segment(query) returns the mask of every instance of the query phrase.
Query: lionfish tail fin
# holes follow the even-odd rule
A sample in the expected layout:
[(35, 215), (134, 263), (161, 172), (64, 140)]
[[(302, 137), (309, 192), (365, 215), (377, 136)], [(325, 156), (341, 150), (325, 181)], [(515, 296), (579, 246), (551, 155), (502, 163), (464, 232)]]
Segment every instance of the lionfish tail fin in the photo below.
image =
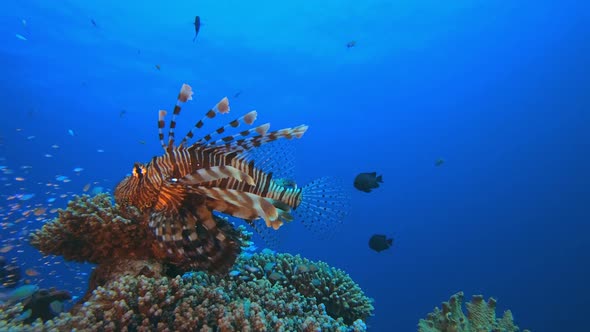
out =
[(194, 138), (194, 130), (196, 129), (198, 130), (202, 128), (207, 120), (207, 119), (211, 119), (215, 118), (219, 114), (226, 114), (230, 112), (229, 99), (225, 97), (219, 101), (215, 106), (208, 110), (205, 114), (199, 121), (195, 123), (194, 127), (187, 133), (183, 139), (180, 144), (181, 146), (187, 143), (188, 140)]
[(323, 177), (313, 181), (302, 188), (301, 202), (294, 212), (296, 219), (301, 220), (305, 227), (313, 232), (318, 234), (321, 238), (326, 238), (333, 234), (338, 227), (342, 224), (349, 211), (350, 201), (350, 197), (341, 181), (330, 177)]
[(165, 150), (173, 147), (175, 139), (176, 118), (180, 113), (182, 104), (192, 99), (193, 92), (191, 87), (187, 84), (183, 84), (179, 93), (176, 104), (174, 108), (172, 117), (169, 124), (168, 141), (167, 145), (165, 144), (163, 131), (164, 125), (164, 118), (167, 112), (160, 110), (159, 113), (158, 125), (160, 142)]

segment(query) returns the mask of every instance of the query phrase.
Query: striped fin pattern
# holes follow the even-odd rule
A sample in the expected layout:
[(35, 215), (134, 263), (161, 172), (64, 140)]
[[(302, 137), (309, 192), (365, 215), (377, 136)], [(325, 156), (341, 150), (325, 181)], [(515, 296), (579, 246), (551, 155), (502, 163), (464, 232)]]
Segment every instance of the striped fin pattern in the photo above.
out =
[(158, 136), (165, 153), (145, 165), (137, 164), (132, 174), (118, 184), (115, 193), (116, 203), (136, 206), (150, 216), (148, 225), (172, 263), (222, 273), (230, 268), (240, 250), (239, 234), (230, 223), (213, 215), (216, 211), (244, 219), (262, 235), (272, 228), (276, 230), (294, 219), (292, 213), (296, 212), (310, 228), (328, 229), (332, 222), (339, 222), (347, 205), (343, 195), (332, 187), (330, 181), (320, 180), (299, 188), (295, 182), (274, 181), (272, 172), (281, 168), (281, 177), (292, 169), (292, 162), (286, 158), (278, 159), (276, 150), (264, 150), (272, 142), (289, 140), (302, 137), (309, 127), (305, 125), (271, 131), (268, 123), (254, 127), (250, 127), (233, 134), (228, 131), (243, 126), (252, 126), (258, 115), (256, 111), (252, 111), (227, 123), (189, 145), (188, 141), (194, 138), (194, 132), (201, 129), (207, 121), (230, 111), (228, 98), (223, 98), (200, 119), (182, 140), (178, 146), (174, 146), (175, 140), (176, 118), (180, 113), (182, 104), (192, 99), (192, 88), (184, 83), (179, 94), (170, 120), (167, 142), (164, 136), (166, 111), (160, 110), (158, 116)]
[(197, 145), (202, 145), (206, 144), (210, 141), (215, 137), (223, 133), (227, 130), (231, 128), (237, 128), (242, 123), (246, 125), (252, 125), (255, 120), (256, 120), (257, 116), (257, 111), (252, 111), (242, 116), (215, 130), (215, 131), (204, 136), (195, 143)]
[(198, 204), (196, 210), (182, 208), (178, 214), (168, 214), (164, 212), (156, 212), (151, 215), (149, 225), (156, 237), (160, 246), (174, 262), (190, 265), (193, 269), (206, 270), (215, 273), (225, 273), (233, 264), (241, 249), (238, 240), (238, 232), (225, 220), (214, 217), (209, 209), (204, 204)]
[(253, 178), (249, 174), (245, 173), (234, 167), (230, 166), (220, 165), (222, 166), (217, 166), (199, 169), (192, 174), (190, 174), (179, 180), (181, 183), (189, 185), (196, 185), (225, 178), (232, 178), (237, 180), (241, 182), (246, 182), (248, 185), (255, 186), (256, 184)]
[(288, 212), (280, 208), (289, 208), (282, 204), (278, 204), (274, 200), (256, 195), (251, 193), (228, 189), (213, 188), (198, 188), (197, 190), (201, 192), (215, 202), (209, 203), (211, 207), (220, 212), (227, 213), (231, 212), (233, 216), (249, 220), (253, 220), (260, 217), (265, 220), (267, 227), (271, 227), (276, 230), (283, 224), (283, 220), (288, 221), (292, 220)]
[(270, 142), (283, 138), (288, 139), (301, 138), (308, 128), (308, 125), (301, 125), (294, 128), (286, 128), (266, 133), (265, 134), (240, 140), (221, 146), (214, 146), (208, 149), (214, 153), (221, 153), (223, 154), (235, 152), (241, 153), (246, 152)]
[(163, 130), (165, 126), (165, 117), (167, 113), (165, 110), (160, 110), (159, 112), (158, 125), (158, 130), (159, 138), (161, 145), (164, 150), (166, 150), (166, 144), (164, 141), (164, 134)]
[(215, 105), (216, 106), (207, 111), (205, 115), (194, 125), (194, 128), (189, 131), (185, 136), (181, 142), (179, 146), (184, 146), (188, 140), (193, 138), (194, 134), (193, 129), (201, 129), (203, 127), (206, 120), (215, 118), (217, 114), (225, 114), (229, 113), (230, 109), (229, 105), (229, 101), (227, 97), (225, 97)]
[(270, 122), (262, 125), (246, 130), (236, 134), (224, 137), (216, 141), (209, 143), (209, 146), (215, 146), (223, 144), (227, 144), (231, 142), (236, 141), (239, 137), (245, 138), (253, 134), (257, 134), (260, 136), (265, 136), (268, 131), (270, 127)]
[[(177, 102), (174, 108), (172, 118), (169, 125), (168, 142), (168, 149), (171, 149), (174, 145), (175, 136), (176, 120), (176, 116), (180, 114), (181, 109), (181, 105), (189, 100), (192, 100), (192, 96), (193, 94), (192, 89), (188, 84), (183, 84), (177, 98)], [(163, 141), (163, 137), (162, 138)]]

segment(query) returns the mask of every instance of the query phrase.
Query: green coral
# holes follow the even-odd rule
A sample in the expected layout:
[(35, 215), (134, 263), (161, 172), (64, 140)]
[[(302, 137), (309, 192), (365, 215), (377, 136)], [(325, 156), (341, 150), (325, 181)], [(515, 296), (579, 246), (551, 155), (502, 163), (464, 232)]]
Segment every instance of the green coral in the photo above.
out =
[[(496, 300), (491, 298), (486, 302), (482, 295), (474, 295), (471, 301), (465, 304), (468, 312), (467, 316), (463, 313), (462, 306), (464, 296), (463, 292), (459, 292), (451, 297), (449, 301), (442, 303), (442, 310), (436, 307), (433, 312), (428, 314), (426, 319), (421, 319), (418, 325), (418, 332), (478, 332), (482, 331), (505, 332), (516, 332), (520, 331), (513, 321), (513, 316), (510, 310), (505, 311), (503, 317), (498, 320), (495, 313), (496, 304)], [(527, 329), (522, 332), (527, 332)]]

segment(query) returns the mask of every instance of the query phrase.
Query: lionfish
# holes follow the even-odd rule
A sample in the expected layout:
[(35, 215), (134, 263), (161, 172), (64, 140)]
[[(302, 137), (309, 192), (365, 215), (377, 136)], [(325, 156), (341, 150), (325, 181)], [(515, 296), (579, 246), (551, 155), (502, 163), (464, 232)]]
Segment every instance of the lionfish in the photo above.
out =
[(179, 144), (175, 145), (176, 116), (180, 114), (182, 105), (193, 97), (192, 87), (183, 83), (169, 125), (168, 139), (165, 143), (164, 132), (166, 111), (160, 109), (158, 120), (158, 136), (165, 153), (144, 164), (135, 162), (131, 174), (121, 181), (115, 189), (115, 200), (119, 205), (134, 206), (149, 215), (149, 225), (158, 243), (170, 258), (187, 262), (194, 268), (207, 269), (214, 272), (224, 272), (232, 265), (240, 250), (233, 227), (220, 223), (220, 219), (214, 218), (213, 211), (242, 219), (254, 227), (257, 220), (264, 220), (265, 226), (277, 230), (285, 223), (293, 220), (295, 209), (306, 226), (317, 225), (321, 228), (329, 227), (331, 223), (340, 223), (346, 212), (345, 195), (326, 178), (319, 179), (303, 187), (288, 185), (283, 186), (281, 181), (273, 181), (273, 172), (257, 167), (254, 153), (259, 147), (280, 139), (301, 138), (309, 127), (305, 125), (271, 131), (268, 123), (247, 129), (234, 134), (220, 137), (227, 130), (243, 125), (252, 125), (257, 117), (257, 111), (252, 111), (203, 136), (189, 146), (188, 141), (194, 138), (194, 129), (200, 130), (207, 121), (230, 111), (229, 102), (226, 96), (206, 113), (185, 136)]

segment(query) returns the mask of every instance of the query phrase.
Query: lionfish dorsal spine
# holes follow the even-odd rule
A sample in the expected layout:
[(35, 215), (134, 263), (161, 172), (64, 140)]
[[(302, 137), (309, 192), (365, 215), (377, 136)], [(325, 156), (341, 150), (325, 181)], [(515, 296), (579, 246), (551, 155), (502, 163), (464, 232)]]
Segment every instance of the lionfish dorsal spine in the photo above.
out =
[(236, 128), (240, 126), (240, 124), (251, 125), (253, 124), (257, 117), (257, 111), (253, 110), (242, 116), (229, 122), (229, 123), (223, 126), (218, 128), (214, 131), (204, 136), (195, 142), (194, 145), (204, 145), (211, 141), (214, 138), (222, 134), (227, 130), (231, 128)]
[(187, 84), (183, 84), (179, 93), (176, 104), (174, 108), (172, 117), (169, 124), (168, 141), (166, 145), (164, 138), (165, 117), (167, 113), (165, 110), (160, 110), (158, 113), (158, 134), (160, 142), (162, 146), (165, 151), (169, 151), (173, 148), (176, 124), (176, 116), (179, 115), (183, 104), (189, 100), (193, 100), (192, 99), (193, 92), (191, 87)]
[[(301, 125), (293, 128), (286, 128), (270, 132), (264, 132), (257, 136), (250, 137), (228, 142), (223, 145), (217, 145), (209, 144), (212, 145), (205, 150), (208, 152), (223, 154), (237, 153), (242, 154), (246, 153), (248, 151), (279, 139), (286, 139), (301, 138), (308, 129), (308, 125)], [(256, 130), (256, 128), (252, 128), (252, 130)]]
[(227, 97), (225, 97), (217, 103), (214, 107), (208, 110), (205, 114), (199, 121), (195, 123), (194, 127), (189, 131), (181, 141), (180, 146), (182, 146), (186, 144), (188, 140), (194, 138), (194, 130), (197, 129), (197, 130), (202, 128), (207, 120), (207, 119), (211, 119), (215, 118), (217, 114), (224, 114), (229, 113), (230, 109), (229, 105), (229, 101)]
[(232, 143), (230, 142), (238, 141), (238, 138), (244, 139), (254, 134), (258, 134), (260, 136), (265, 136), (268, 131), (270, 127), (270, 123), (266, 123), (259, 126), (242, 131), (233, 135), (226, 136), (208, 144), (210, 146), (218, 146), (224, 144), (226, 145)]

